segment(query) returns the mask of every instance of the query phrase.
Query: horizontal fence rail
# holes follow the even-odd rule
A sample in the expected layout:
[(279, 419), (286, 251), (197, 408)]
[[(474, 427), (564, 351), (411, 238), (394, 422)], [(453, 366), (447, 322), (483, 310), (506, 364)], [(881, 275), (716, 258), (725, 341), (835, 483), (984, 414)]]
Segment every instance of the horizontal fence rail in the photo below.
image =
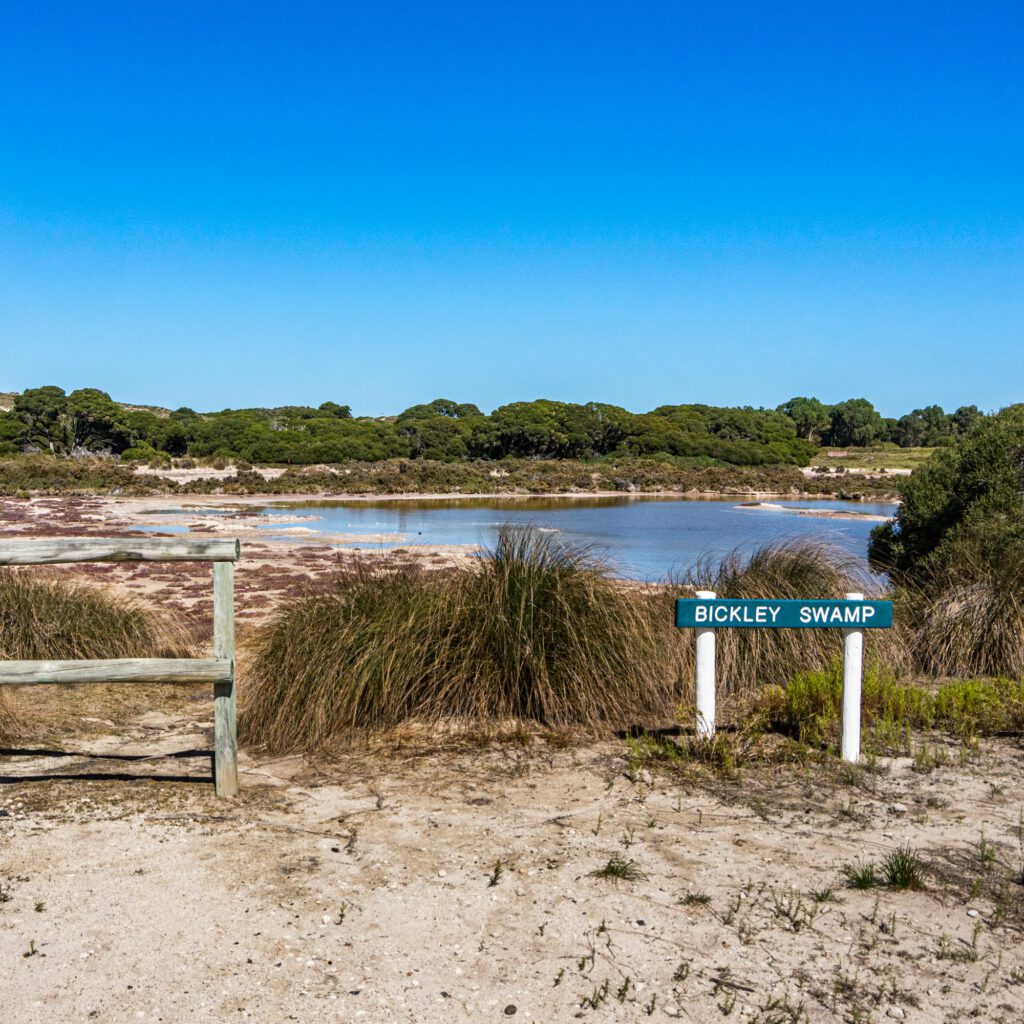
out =
[(0, 565), (13, 566), (88, 562), (193, 561), (231, 562), (239, 560), (240, 544), (237, 539), (202, 539), (124, 538), (107, 539), (91, 538), (49, 538), (44, 540), (0, 540)]
[(0, 685), (84, 684), (97, 683), (204, 683), (214, 685), (214, 776), (217, 796), (238, 795), (237, 768), (234, 603), (234, 563), (241, 556), (238, 539), (88, 538), (54, 538), (43, 540), (0, 540), (0, 567), (90, 562), (173, 561), (206, 561), (213, 562), (213, 659), (136, 659), (0, 661)]
[(106, 660), (48, 661), (12, 661), (0, 662), (0, 685), (119, 683), (229, 683), (232, 676), (232, 663), (224, 659), (112, 659)]

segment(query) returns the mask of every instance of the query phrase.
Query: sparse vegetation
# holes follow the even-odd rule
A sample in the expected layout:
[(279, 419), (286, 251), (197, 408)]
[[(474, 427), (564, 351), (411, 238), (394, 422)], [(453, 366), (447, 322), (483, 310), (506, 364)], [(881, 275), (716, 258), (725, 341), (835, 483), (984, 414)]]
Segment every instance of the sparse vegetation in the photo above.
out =
[(617, 855), (613, 855), (606, 864), (590, 873), (591, 877), (621, 881), (631, 881), (642, 880), (646, 877), (635, 861), (622, 859)]

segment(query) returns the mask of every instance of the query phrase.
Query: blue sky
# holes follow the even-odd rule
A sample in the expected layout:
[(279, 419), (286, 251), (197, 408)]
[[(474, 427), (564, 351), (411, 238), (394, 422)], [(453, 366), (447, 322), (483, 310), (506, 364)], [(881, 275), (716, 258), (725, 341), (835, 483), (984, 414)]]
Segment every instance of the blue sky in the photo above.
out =
[(1024, 397), (1024, 10), (1018, 2), (721, 2), (271, 3), (8, 3), (0, 13), (0, 391), (49, 384), (102, 387), (118, 399), (202, 409), (338, 401), (375, 416), (442, 395), (486, 407), (537, 397), (615, 402), (637, 410), (680, 401), (773, 406), (797, 393), (834, 401), (863, 394), (890, 416), (930, 402), (996, 408)]

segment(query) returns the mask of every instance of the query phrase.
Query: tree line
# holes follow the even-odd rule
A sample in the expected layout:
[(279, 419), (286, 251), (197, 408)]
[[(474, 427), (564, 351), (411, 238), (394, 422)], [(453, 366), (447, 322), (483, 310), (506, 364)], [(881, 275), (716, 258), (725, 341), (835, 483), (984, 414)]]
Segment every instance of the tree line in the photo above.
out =
[(904, 447), (950, 445), (983, 416), (973, 405), (947, 415), (939, 406), (918, 409), (898, 419), (885, 419), (862, 397), (829, 406), (813, 398), (794, 398), (775, 409), (692, 404), (663, 406), (640, 414), (604, 402), (579, 404), (545, 400), (509, 403), (486, 415), (475, 405), (440, 398), (388, 417), (353, 417), (349, 406), (328, 401), (319, 406), (235, 409), (203, 414), (186, 407), (171, 411), (125, 406), (98, 389), (86, 388), (67, 393), (58, 386), (29, 389), (15, 397), (12, 410), (0, 413), (0, 455), (43, 450), (58, 457), (105, 453), (131, 460), (166, 460), (172, 457), (219, 457), (262, 464), (302, 465), (402, 458), (452, 462), (469, 459), (501, 460), (506, 458), (591, 459), (609, 455), (664, 456), (705, 465), (810, 465), (822, 446), (842, 447), (892, 443)]

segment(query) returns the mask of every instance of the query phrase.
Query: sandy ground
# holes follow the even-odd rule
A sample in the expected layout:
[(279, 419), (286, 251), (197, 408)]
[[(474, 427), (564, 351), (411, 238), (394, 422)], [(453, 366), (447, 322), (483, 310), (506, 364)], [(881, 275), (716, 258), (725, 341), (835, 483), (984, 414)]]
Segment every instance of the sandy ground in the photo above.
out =
[[(398, 746), (321, 763), (242, 756), (241, 799), (217, 801), (209, 781), (210, 703), (206, 694), (166, 688), (158, 711), (117, 703), (113, 694), (33, 695), (32, 716), (41, 735), (0, 759), (0, 982), (5, 1024), (83, 1021), (276, 1021), (719, 1020), (725, 1015), (747, 1022), (1024, 1020), (1024, 888), (1019, 884), (1022, 751), (1019, 745), (990, 741), (970, 764), (918, 773), (907, 758), (846, 774), (821, 767), (690, 779), (631, 770), (623, 740), (557, 750), (542, 743), (421, 754)], [(846, 888), (841, 866), (858, 858), (878, 859), (908, 841), (929, 865), (923, 893)], [(616, 881), (592, 876), (614, 856), (636, 865), (638, 878)]]

